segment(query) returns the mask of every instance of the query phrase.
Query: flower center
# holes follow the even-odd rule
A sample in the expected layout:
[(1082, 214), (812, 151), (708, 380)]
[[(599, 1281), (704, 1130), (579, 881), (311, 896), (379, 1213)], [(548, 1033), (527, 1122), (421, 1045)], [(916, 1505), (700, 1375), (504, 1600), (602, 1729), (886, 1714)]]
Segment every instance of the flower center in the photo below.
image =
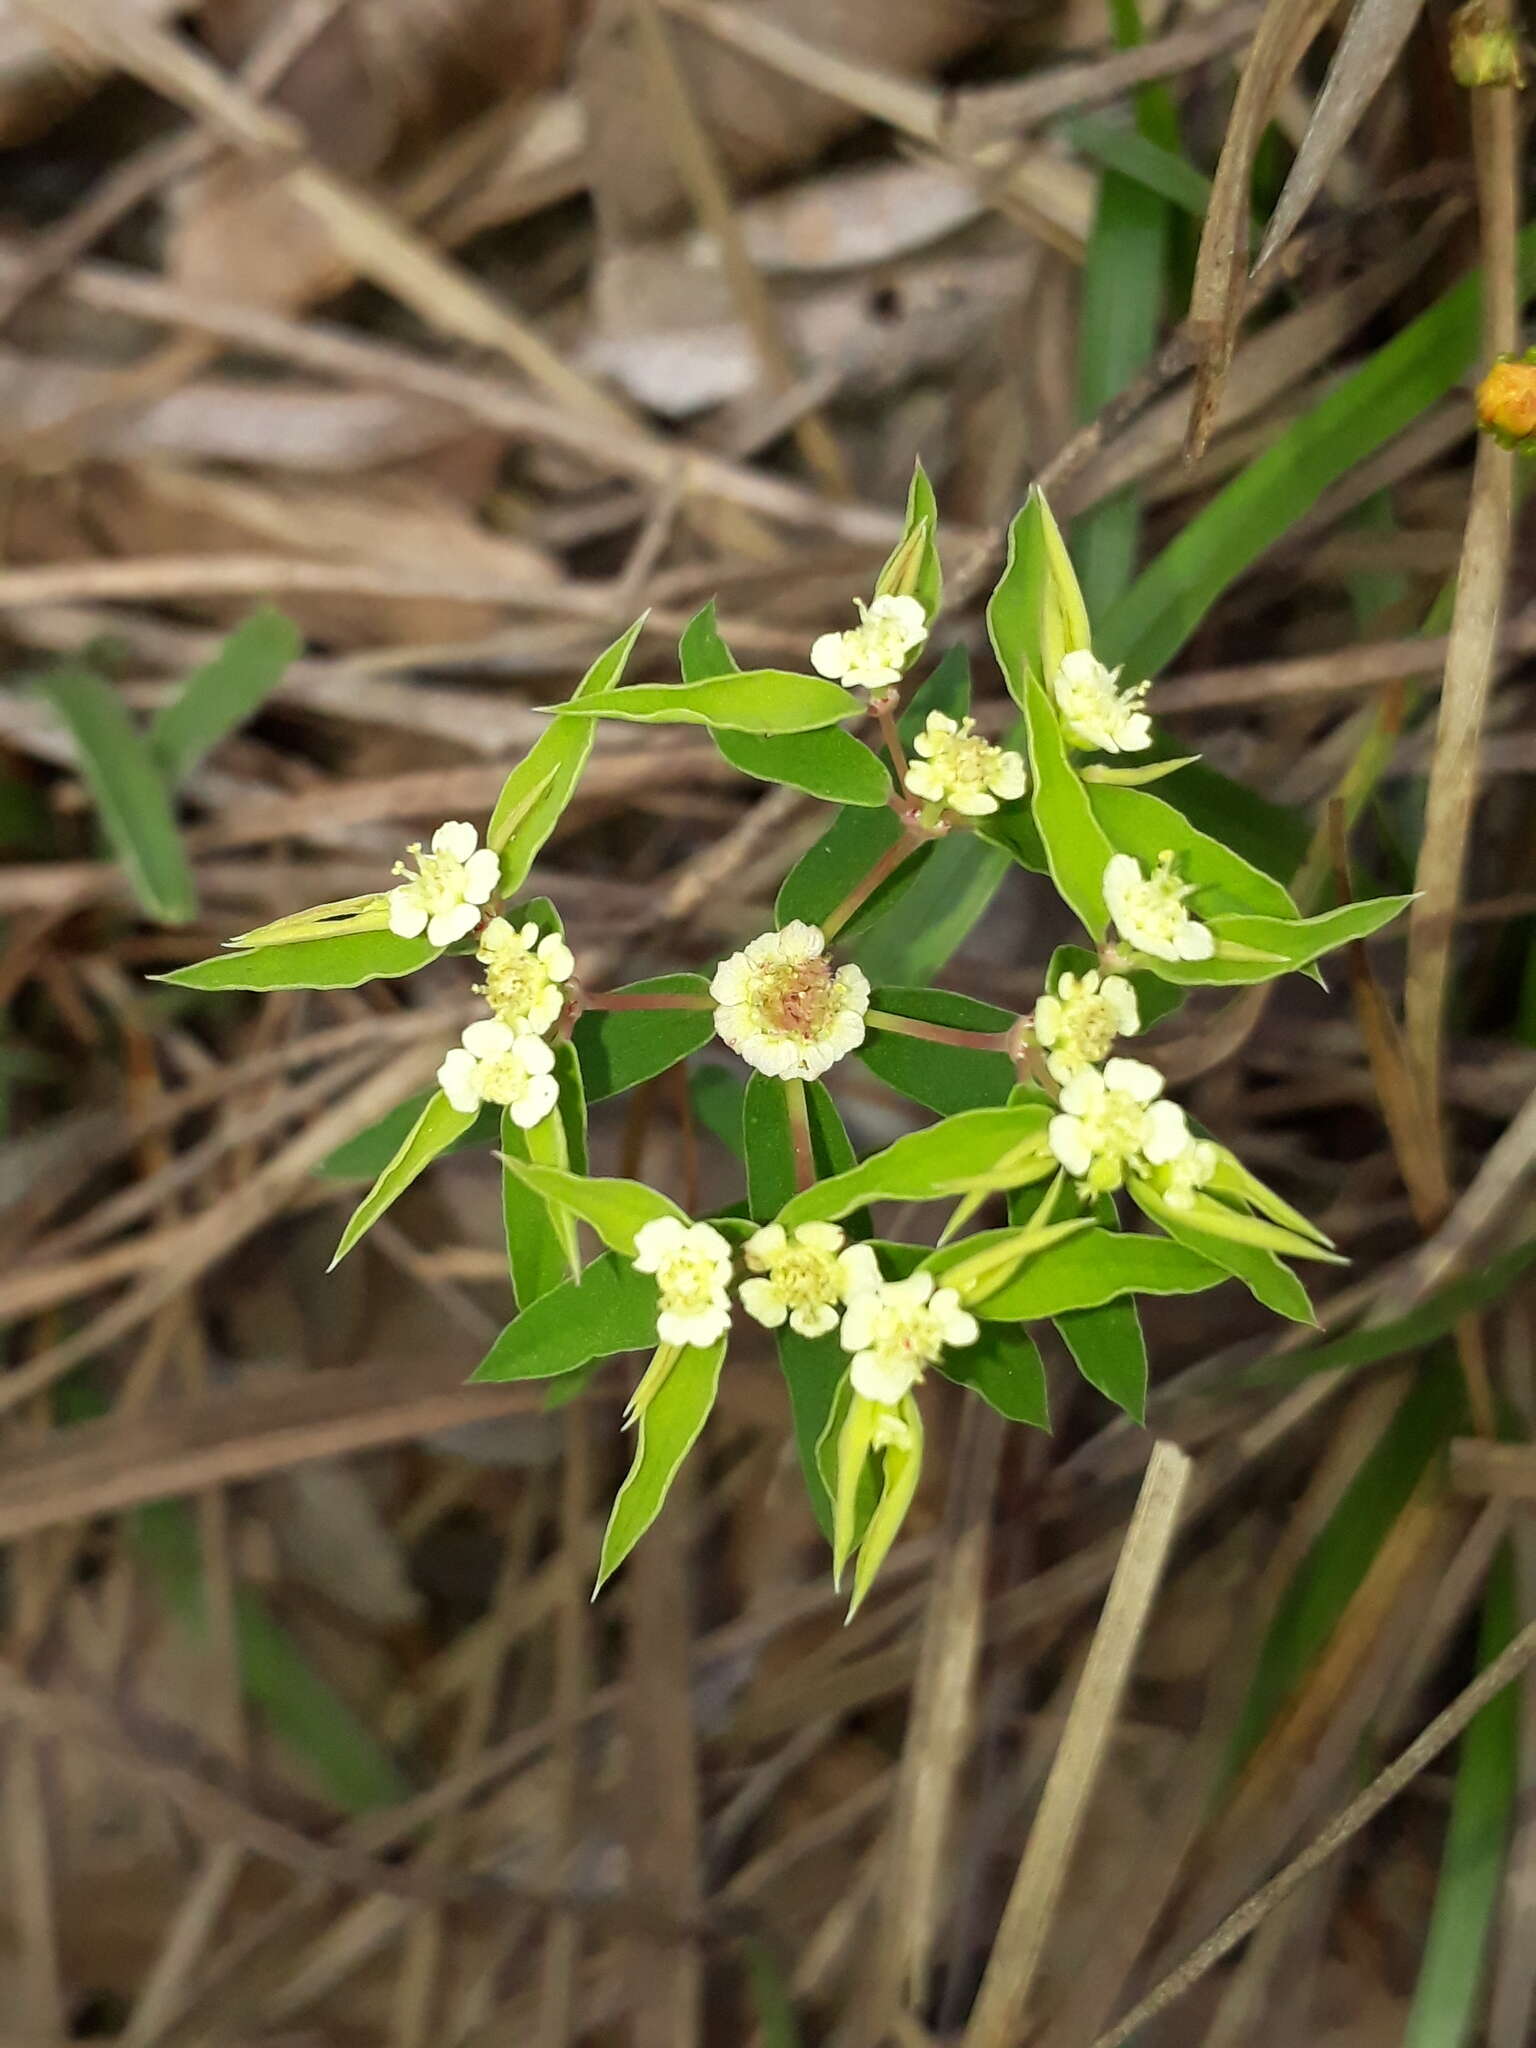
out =
[(1069, 1016), (1068, 1027), (1074, 1048), (1086, 1064), (1099, 1065), (1104, 1059), (1117, 1039), (1116, 1022), (1107, 1004), (1096, 996), (1081, 999), (1073, 1005)]
[(419, 844), (413, 844), (406, 849), (416, 863), (419, 873), (413, 876), (403, 863), (397, 863), (394, 872), (405, 878), (410, 891), (432, 916), (455, 908), (463, 901), (464, 864), (452, 854), (428, 852)]
[(720, 1270), (715, 1260), (697, 1253), (683, 1250), (661, 1261), (657, 1274), (658, 1289), (672, 1308), (685, 1315), (701, 1313), (713, 1306), (721, 1283)]
[(770, 1272), (772, 1285), (788, 1308), (796, 1309), (815, 1308), (836, 1300), (839, 1295), (836, 1254), (792, 1245), (772, 1261)]
[(1098, 1101), (1084, 1112), (1082, 1118), (1088, 1143), (1097, 1161), (1119, 1165), (1135, 1157), (1140, 1151), (1146, 1113), (1145, 1106), (1129, 1093), (1121, 1090), (1108, 1090)]
[(818, 957), (775, 970), (764, 977), (759, 998), (760, 1014), (769, 1026), (792, 1037), (814, 1040), (830, 1020), (837, 1006), (830, 967)]
[(499, 1012), (527, 1013), (549, 985), (550, 979), (542, 963), (532, 954), (521, 949), (501, 948), (488, 962), (484, 991), (491, 1008)]

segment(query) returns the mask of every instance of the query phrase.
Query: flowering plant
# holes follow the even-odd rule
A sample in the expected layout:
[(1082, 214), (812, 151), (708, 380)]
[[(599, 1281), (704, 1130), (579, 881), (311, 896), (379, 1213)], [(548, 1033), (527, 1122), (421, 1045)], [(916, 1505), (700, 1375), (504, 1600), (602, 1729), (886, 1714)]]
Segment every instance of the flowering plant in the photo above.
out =
[[(1408, 899), (1378, 898), (1303, 916), (1281, 880), (1196, 823), (1198, 785), (1149, 786), (1191, 766), (1160, 748), (1140, 682), (1101, 659), (1061, 534), (1037, 492), (1012, 524), (1006, 568), (987, 610), (990, 639), (1016, 718), (999, 741), (991, 705), (972, 710), (967, 664), (952, 654), (902, 703), (938, 612), (941, 586), (933, 495), (919, 468), (903, 533), (855, 627), (816, 640), (808, 674), (736, 667), (707, 607), (683, 633), (677, 683), (625, 684), (638, 623), (600, 657), (508, 780), (487, 828), (448, 820), (388, 891), (303, 911), (231, 941), (231, 951), (166, 977), (194, 988), (340, 987), (416, 971), (445, 953), (478, 961), (486, 1015), (465, 1029), (341, 1237), (340, 1259), (437, 1155), (473, 1139), (499, 1147), (515, 1315), (490, 1348), (477, 1379), (580, 1379), (620, 1353), (650, 1353), (626, 1409), (637, 1443), (602, 1546), (601, 1584), (652, 1522), (712, 1407), (733, 1328), (773, 1332), (812, 1504), (860, 1603), (898, 1531), (919, 1479), (930, 1377), (950, 1380), (1018, 1422), (1047, 1427), (1045, 1372), (1031, 1330), (1053, 1322), (1086, 1379), (1139, 1419), (1148, 1371), (1135, 1297), (1198, 1292), (1235, 1278), (1277, 1314), (1310, 1321), (1309, 1299), (1286, 1260), (1336, 1260), (1328, 1239), (1168, 1098), (1156, 1066), (1123, 1050), (1198, 987), (1252, 984), (1296, 971), (1388, 922)], [(601, 992), (586, 987), (554, 904), (527, 891), (536, 858), (572, 795), (602, 718), (703, 725), (734, 766), (840, 806), (831, 826), (784, 878), (773, 924), (713, 967)], [(884, 985), (869, 942), (905, 894), (932, 881), (932, 917), (985, 861), (990, 890), (1013, 867), (1048, 879), (1088, 941), (1058, 948), (1031, 1012), (1019, 1015), (931, 987)], [(746, 1199), (717, 1215), (691, 1218), (664, 1191), (588, 1172), (586, 1108), (675, 1068), (717, 1036), (750, 1070), (737, 1111)], [(825, 1080), (852, 1058), (935, 1119), (857, 1159)], [(947, 1206), (942, 1228), (920, 1243), (880, 1235), (871, 1214), (886, 1204)], [(872, 716), (878, 745), (847, 729)]]

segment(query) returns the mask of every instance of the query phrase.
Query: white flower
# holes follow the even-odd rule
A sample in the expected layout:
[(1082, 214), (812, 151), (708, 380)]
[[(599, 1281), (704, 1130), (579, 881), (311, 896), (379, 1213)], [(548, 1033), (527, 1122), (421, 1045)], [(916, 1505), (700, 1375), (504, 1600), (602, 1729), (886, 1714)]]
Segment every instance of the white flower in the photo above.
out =
[(913, 744), (921, 759), (909, 768), (906, 785), (913, 794), (965, 816), (982, 816), (997, 811), (999, 800), (1013, 800), (1025, 794), (1026, 772), (1022, 756), (994, 745), (975, 734), (975, 720), (968, 716), (959, 722), (936, 710), (928, 715), (925, 728)]
[(815, 1079), (863, 1041), (870, 990), (866, 976), (852, 964), (833, 971), (823, 956), (825, 941), (820, 929), (796, 919), (779, 931), (763, 934), (718, 966), (709, 987), (716, 1004), (715, 1027), (721, 1039), (759, 1071), (780, 1078)]
[(1051, 1118), (1047, 1134), (1050, 1149), (1065, 1171), (1097, 1194), (1119, 1188), (1127, 1171), (1146, 1175), (1152, 1167), (1169, 1166), (1195, 1143), (1181, 1107), (1160, 1098), (1164, 1080), (1152, 1067), (1134, 1060), (1112, 1057), (1103, 1068), (1085, 1068), (1073, 1075), (1061, 1089), (1060, 1112)]
[(1164, 1200), (1171, 1209), (1186, 1210), (1195, 1207), (1195, 1195), (1213, 1178), (1219, 1163), (1218, 1147), (1210, 1141), (1191, 1137), (1189, 1142), (1171, 1161), (1160, 1167), (1152, 1177)]
[(1060, 974), (1055, 992), (1042, 995), (1036, 1002), (1033, 1029), (1039, 1044), (1047, 1050), (1047, 1067), (1056, 1081), (1064, 1083), (1080, 1070), (1103, 1062), (1117, 1036), (1136, 1035), (1140, 1024), (1136, 995), (1131, 983), (1119, 975), (1104, 976), (1094, 969), (1079, 977), (1067, 971)]
[(388, 894), (390, 931), (407, 939), (425, 934), (434, 947), (442, 948), (469, 934), (479, 922), (479, 908), (495, 894), (500, 878), (500, 858), (491, 848), (477, 848), (477, 832), (470, 823), (449, 821), (439, 826), (432, 836), (430, 853), (415, 843), (406, 850), (416, 861), (418, 872), (413, 876), (404, 863), (397, 863), (392, 872), (409, 878)]
[(1142, 706), (1150, 685), (1149, 681), (1123, 691), (1117, 687), (1120, 669), (1109, 670), (1089, 651), (1081, 648), (1065, 655), (1050, 686), (1068, 741), (1080, 748), (1115, 753), (1141, 751), (1151, 744), (1151, 721)]
[(518, 1128), (529, 1129), (551, 1112), (558, 1101), (558, 1084), (553, 1076), (554, 1054), (544, 1040), (528, 1032), (519, 1033), (498, 1018), (488, 1018), (472, 1023), (462, 1034), (461, 1045), (447, 1053), (436, 1075), (440, 1086), (451, 1105), (462, 1114), (471, 1113), (487, 1102), (506, 1107)]
[(688, 1223), (666, 1216), (649, 1221), (636, 1233), (634, 1263), (637, 1271), (656, 1276), (659, 1300), (657, 1327), (660, 1340), (668, 1345), (708, 1347), (725, 1335), (729, 1325), (728, 1287), (731, 1276), (731, 1247), (722, 1234), (706, 1223)]
[(852, 1294), (843, 1317), (839, 1341), (852, 1355), (850, 1377), (854, 1392), (885, 1407), (895, 1407), (947, 1347), (974, 1344), (980, 1331), (976, 1319), (961, 1307), (955, 1289), (935, 1287), (932, 1273), (918, 1272), (899, 1282), (880, 1279)]
[(899, 683), (910, 658), (927, 638), (928, 620), (923, 605), (914, 597), (903, 595), (879, 595), (867, 606), (855, 599), (861, 622), (855, 629), (820, 636), (811, 647), (811, 665), (821, 675), (851, 688), (882, 689)]
[(540, 938), (537, 925), (530, 921), (518, 929), (500, 916), (489, 921), (480, 939), (477, 956), (487, 969), (487, 979), (480, 989), (498, 1018), (509, 1026), (541, 1034), (554, 1025), (565, 1005), (565, 984), (574, 972), (574, 957), (562, 936), (552, 933)]
[(1104, 871), (1103, 890), (1109, 914), (1123, 938), (1138, 951), (1166, 960), (1198, 961), (1211, 958), (1216, 947), (1212, 930), (1191, 916), (1183, 900), (1192, 893), (1195, 885), (1181, 882), (1173, 871), (1173, 853), (1164, 850), (1153, 873), (1146, 875), (1135, 857), (1122, 853), (1112, 856)]
[(761, 1325), (774, 1330), (788, 1321), (790, 1328), (807, 1339), (825, 1335), (837, 1326), (840, 1303), (868, 1282), (865, 1260), (872, 1266), (874, 1257), (866, 1245), (845, 1250), (845, 1233), (837, 1224), (811, 1221), (788, 1232), (776, 1222), (757, 1231), (744, 1247), (745, 1261), (755, 1276), (742, 1282), (738, 1293), (743, 1306)]

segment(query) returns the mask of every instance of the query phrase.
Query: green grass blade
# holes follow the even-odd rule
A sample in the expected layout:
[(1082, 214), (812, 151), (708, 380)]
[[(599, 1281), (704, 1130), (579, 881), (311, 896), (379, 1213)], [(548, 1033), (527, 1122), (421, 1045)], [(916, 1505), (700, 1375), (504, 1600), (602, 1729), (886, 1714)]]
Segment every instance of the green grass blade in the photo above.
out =
[(175, 788), (218, 741), (252, 716), (279, 682), (303, 646), (298, 629), (287, 616), (272, 607), (262, 607), (234, 630), (213, 658), (189, 677), (177, 697), (157, 714), (149, 729), (149, 748), (169, 787)]
[(94, 797), (105, 834), (128, 874), (138, 901), (148, 915), (163, 923), (186, 922), (197, 908), (193, 880), (176, 827), (168, 792), (148, 745), (130, 719), (118, 693), (100, 674), (81, 664), (56, 668), (39, 678), (39, 686), (71, 731), (78, 751), (80, 770)]

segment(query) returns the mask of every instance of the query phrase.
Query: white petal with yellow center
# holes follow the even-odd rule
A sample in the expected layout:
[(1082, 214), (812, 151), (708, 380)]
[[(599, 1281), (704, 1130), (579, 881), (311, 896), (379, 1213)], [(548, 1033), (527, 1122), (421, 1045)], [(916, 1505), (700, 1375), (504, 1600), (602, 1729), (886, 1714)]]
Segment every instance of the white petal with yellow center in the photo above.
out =
[(870, 989), (862, 970), (851, 964), (834, 971), (824, 957), (825, 940), (819, 928), (794, 920), (779, 931), (763, 934), (717, 967), (709, 988), (716, 1005), (714, 1026), (721, 1039), (759, 1071), (777, 1078), (815, 1079), (863, 1041)]

